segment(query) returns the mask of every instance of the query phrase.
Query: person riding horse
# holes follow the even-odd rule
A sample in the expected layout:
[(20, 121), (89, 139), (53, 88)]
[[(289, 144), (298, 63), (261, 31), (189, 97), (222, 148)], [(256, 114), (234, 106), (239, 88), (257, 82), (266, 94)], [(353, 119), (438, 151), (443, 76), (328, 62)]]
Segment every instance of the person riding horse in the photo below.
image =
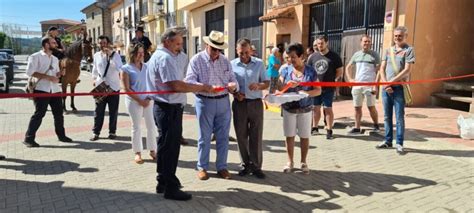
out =
[[(64, 52), (64, 57), (62, 61), (61, 59), (60, 66), (61, 72), (64, 74), (61, 80), (62, 90), (63, 93), (67, 93), (67, 86), (70, 85), (70, 91), (73, 95), (75, 93), (75, 89), (80, 72), (80, 66), (81, 60), (85, 57), (88, 63), (93, 63), (92, 42), (91, 38), (87, 39), (87, 35), (86, 31), (82, 31), (82, 39), (79, 40), (71, 44)], [(74, 97), (75, 96), (71, 95), (71, 107), (74, 112), (78, 111), (77, 110), (74, 103)], [(66, 95), (63, 99), (63, 111), (67, 113), (66, 104)]]

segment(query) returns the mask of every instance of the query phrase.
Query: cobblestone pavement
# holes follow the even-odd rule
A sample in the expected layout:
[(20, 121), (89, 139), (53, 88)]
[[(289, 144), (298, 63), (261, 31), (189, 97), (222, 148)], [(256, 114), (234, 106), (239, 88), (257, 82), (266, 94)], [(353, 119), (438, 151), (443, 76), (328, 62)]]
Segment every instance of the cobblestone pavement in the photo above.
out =
[[(474, 212), (473, 192), (474, 166), (474, 149), (471, 141), (454, 143), (444, 138), (456, 138), (454, 134), (445, 134), (441, 137), (432, 137), (407, 123), (407, 155), (400, 156), (393, 150), (377, 150), (373, 147), (383, 139), (380, 135), (367, 132), (359, 136), (346, 136), (347, 126), (351, 121), (348, 116), (353, 114), (349, 101), (335, 103), (336, 126), (334, 140), (327, 141), (324, 135), (314, 136), (310, 139), (308, 162), (311, 172), (307, 176), (298, 171), (290, 174), (281, 173), (286, 161), (285, 145), (282, 130), (282, 120), (278, 113), (266, 112), (264, 127), (264, 168), (267, 178), (263, 180), (251, 176), (239, 177), (237, 173), (240, 161), (236, 142), (230, 142), (228, 163), (234, 179), (226, 180), (218, 178), (211, 163), (211, 179), (202, 182), (196, 178), (195, 166), (197, 155), (197, 122), (194, 116), (192, 94), (189, 99), (184, 118), (184, 135), (191, 145), (182, 147), (177, 175), (181, 180), (185, 190), (193, 193), (193, 200), (186, 202), (167, 201), (160, 195), (155, 194), (155, 163), (145, 154), (146, 162), (140, 166), (134, 163), (130, 140), (130, 121), (122, 98), (120, 107), (118, 138), (114, 140), (104, 139), (89, 143), (93, 121), (93, 101), (91, 97), (76, 97), (78, 112), (64, 115), (67, 134), (75, 141), (70, 143), (58, 142), (54, 132), (52, 114), (48, 112), (39, 131), (37, 140), (42, 148), (26, 148), (21, 142), (34, 107), (32, 102), (25, 99), (0, 99), (0, 152), (8, 157), (0, 163), (0, 212), (228, 212), (243, 211), (301, 212), (320, 211), (366, 212)], [(20, 64), (12, 92), (20, 92), (25, 83), (24, 64)], [(91, 90), (90, 73), (82, 72), (78, 91), (87, 91)], [(442, 123), (435, 119), (426, 118), (422, 123), (432, 123), (453, 128), (452, 124)], [(299, 162), (299, 148), (295, 148), (295, 162)], [(215, 159), (214, 146), (210, 159)], [(442, 116), (442, 109), (437, 109)]]

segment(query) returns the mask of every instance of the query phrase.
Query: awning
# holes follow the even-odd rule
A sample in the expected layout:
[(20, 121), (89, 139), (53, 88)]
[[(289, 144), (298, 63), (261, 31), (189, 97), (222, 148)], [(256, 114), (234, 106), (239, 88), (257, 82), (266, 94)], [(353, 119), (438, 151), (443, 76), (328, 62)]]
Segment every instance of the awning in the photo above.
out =
[(292, 19), (294, 18), (295, 10), (294, 6), (290, 6), (284, 8), (274, 9), (266, 14), (260, 17), (259, 16), (259, 20), (264, 22), (268, 22), (274, 19)]

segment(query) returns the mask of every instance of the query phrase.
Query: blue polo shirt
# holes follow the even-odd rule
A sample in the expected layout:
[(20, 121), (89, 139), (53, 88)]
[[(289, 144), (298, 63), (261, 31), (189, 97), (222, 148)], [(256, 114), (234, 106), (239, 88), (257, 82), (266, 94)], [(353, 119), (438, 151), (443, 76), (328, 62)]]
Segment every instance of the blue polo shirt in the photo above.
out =
[[(148, 68), (147, 69), (146, 83), (148, 91), (172, 91), (166, 84), (167, 82), (176, 81), (182, 81), (185, 76), (184, 70), (179, 70), (184, 68), (184, 66), (178, 64), (183, 61), (180, 58), (180, 54), (176, 55), (171, 52), (167, 49), (163, 47), (159, 47), (154, 53), (150, 59), (147, 63)], [(170, 94), (158, 94), (148, 95), (156, 101), (163, 102), (171, 104), (186, 104), (186, 93), (172, 93)]]
[(231, 61), (232, 69), (235, 75), (239, 85), (240, 92), (245, 94), (246, 99), (255, 99), (262, 98), (263, 94), (261, 90), (251, 91), (248, 86), (253, 83), (261, 83), (265, 81), (270, 81), (269, 77), (266, 75), (264, 65), (262, 60), (254, 57), (251, 57), (250, 63), (245, 64), (241, 62), (240, 58), (237, 58)]

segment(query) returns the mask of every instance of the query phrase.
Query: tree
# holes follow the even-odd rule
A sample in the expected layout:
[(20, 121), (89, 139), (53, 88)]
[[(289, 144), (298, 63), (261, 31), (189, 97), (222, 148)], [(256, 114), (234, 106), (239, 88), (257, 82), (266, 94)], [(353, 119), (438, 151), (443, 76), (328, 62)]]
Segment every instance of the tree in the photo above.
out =
[(0, 33), (0, 49), (3, 49), (4, 48), (4, 44), (7, 37), (7, 35), (5, 33), (1, 32)]

